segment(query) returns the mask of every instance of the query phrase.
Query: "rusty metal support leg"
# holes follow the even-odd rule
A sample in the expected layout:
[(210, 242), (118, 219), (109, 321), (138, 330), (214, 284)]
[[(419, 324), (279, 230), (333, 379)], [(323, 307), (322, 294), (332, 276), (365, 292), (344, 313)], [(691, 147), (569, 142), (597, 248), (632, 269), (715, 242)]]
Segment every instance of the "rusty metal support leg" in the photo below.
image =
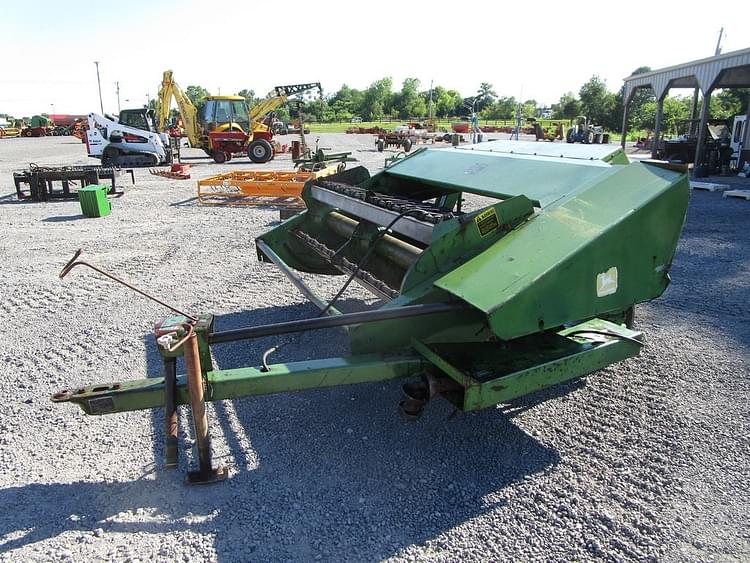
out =
[(167, 469), (173, 469), (177, 467), (178, 463), (178, 415), (176, 397), (176, 358), (164, 358), (165, 397), (165, 425), (166, 445), (165, 464)]
[(204, 391), (199, 358), (199, 349), (196, 335), (192, 333), (183, 345), (192, 415), (199, 460), (199, 470), (188, 473), (187, 484), (205, 484), (225, 480), (228, 471), (223, 467), (216, 470), (212, 468), (210, 441), (204, 398)]

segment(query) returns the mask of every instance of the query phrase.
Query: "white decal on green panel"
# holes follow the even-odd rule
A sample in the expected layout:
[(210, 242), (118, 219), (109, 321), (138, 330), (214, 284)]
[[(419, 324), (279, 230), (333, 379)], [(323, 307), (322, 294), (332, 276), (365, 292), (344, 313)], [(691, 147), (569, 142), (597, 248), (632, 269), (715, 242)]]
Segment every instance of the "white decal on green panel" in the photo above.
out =
[(605, 271), (597, 275), (596, 285), (597, 297), (603, 297), (616, 293), (618, 286), (618, 273), (617, 268), (614, 266)]

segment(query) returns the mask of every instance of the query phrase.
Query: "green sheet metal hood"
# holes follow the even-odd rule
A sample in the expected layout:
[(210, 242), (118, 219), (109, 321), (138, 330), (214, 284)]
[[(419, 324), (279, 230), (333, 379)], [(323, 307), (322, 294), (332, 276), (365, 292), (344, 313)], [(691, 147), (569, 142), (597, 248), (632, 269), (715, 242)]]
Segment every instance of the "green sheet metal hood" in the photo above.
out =
[[(464, 192), (505, 199), (517, 195), (525, 195), (538, 206), (545, 207), (584, 184), (605, 176), (612, 166), (604, 160), (611, 160), (618, 150), (608, 146), (556, 145), (553, 151), (550, 146), (542, 143), (496, 141), (458, 148), (427, 150), (399, 162), (385, 171), (384, 175), (450, 188)], [(536, 147), (537, 153), (531, 151)]]
[[(493, 332), (503, 339), (511, 339), (580, 319), (590, 318), (611, 311), (621, 311), (636, 303), (657, 297), (667, 287), (669, 270), (686, 211), (690, 187), (684, 174), (651, 164), (636, 163), (625, 166), (572, 166), (561, 163), (554, 170), (565, 174), (563, 179), (555, 178), (556, 192), (539, 180), (550, 177), (549, 166), (539, 167), (538, 173), (525, 178), (535, 181), (530, 189), (519, 180), (517, 191), (551, 202), (532, 218), (506, 235), (486, 250), (437, 280), (434, 284), (486, 313)], [(515, 170), (515, 162), (506, 159), (509, 169)], [(568, 171), (577, 171), (577, 177), (569, 176)], [(567, 186), (564, 193), (560, 190), (563, 183)], [(477, 153), (477, 159), (488, 158)]]

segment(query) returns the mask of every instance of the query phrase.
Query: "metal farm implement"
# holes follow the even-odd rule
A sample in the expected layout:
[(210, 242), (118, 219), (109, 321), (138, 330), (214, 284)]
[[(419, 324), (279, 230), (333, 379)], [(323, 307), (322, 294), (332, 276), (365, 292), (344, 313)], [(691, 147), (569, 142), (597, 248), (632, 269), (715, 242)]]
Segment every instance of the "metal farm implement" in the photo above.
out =
[[(109, 180), (112, 185), (107, 194), (114, 195), (122, 195), (122, 192), (118, 192), (116, 186), (117, 178), (125, 174), (129, 174), (134, 185), (135, 181), (133, 170), (114, 167), (87, 166), (40, 166), (32, 162), (27, 170), (13, 172), (13, 179), (18, 200), (29, 199), (33, 201), (40, 202), (58, 199), (74, 199), (79, 197), (78, 190), (88, 185), (98, 185), (103, 180)], [(54, 188), (56, 181), (60, 183), (59, 189)]]
[(304, 203), (301, 197), (303, 185), (309, 180), (332, 174), (337, 171), (336, 165), (313, 171), (238, 171), (221, 174), (198, 180), (198, 199), (200, 203), (208, 205), (266, 205), (279, 207), (304, 208)]
[[(167, 467), (177, 466), (177, 405), (192, 405), (200, 467), (191, 474), (191, 482), (210, 482), (227, 474), (212, 467), (205, 402), (282, 392), (406, 378), (400, 408), (405, 417), (418, 418), (430, 399), (439, 394), (463, 412), (483, 409), (592, 372), (640, 353), (642, 334), (632, 327), (634, 305), (660, 296), (669, 283), (669, 271), (686, 212), (690, 188), (683, 169), (647, 162), (627, 164), (621, 150), (603, 146), (557, 146), (498, 141), (460, 148), (419, 150), (372, 177), (361, 167), (306, 183), (302, 195), (308, 208), (255, 240), (259, 258), (280, 268), (293, 284), (322, 311), (318, 317), (217, 332), (210, 314), (192, 316), (179, 312), (157, 325), (154, 334), (164, 361), (164, 377), (101, 384), (60, 391), (52, 401), (76, 403), (87, 413), (96, 415), (165, 407)], [(278, 364), (269, 363), (270, 349), (253, 368), (219, 369), (212, 364), (210, 348), (230, 342), (340, 326), (348, 331), (351, 356)], [(353, 280), (383, 299), (378, 309), (349, 313), (337, 311), (337, 299)], [(296, 272), (344, 276), (340, 291), (331, 300), (315, 293)], [(484, 206), (468, 212), (462, 202), (465, 193), (486, 197)], [(184, 356), (187, 375), (176, 375), (176, 357)], [(70, 261), (64, 274), (78, 262)]]

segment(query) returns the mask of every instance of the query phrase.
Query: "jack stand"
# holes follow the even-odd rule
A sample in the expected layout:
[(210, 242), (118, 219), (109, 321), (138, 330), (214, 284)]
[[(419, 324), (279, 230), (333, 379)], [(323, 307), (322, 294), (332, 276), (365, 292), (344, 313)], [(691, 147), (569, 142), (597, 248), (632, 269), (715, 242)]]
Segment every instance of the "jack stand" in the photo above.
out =
[(186, 480), (186, 484), (208, 484), (225, 480), (228, 473), (226, 467), (212, 468), (210, 441), (204, 398), (204, 389), (200, 366), (198, 342), (196, 334), (191, 332), (183, 346), (192, 414), (199, 459), (199, 470), (189, 472)]

